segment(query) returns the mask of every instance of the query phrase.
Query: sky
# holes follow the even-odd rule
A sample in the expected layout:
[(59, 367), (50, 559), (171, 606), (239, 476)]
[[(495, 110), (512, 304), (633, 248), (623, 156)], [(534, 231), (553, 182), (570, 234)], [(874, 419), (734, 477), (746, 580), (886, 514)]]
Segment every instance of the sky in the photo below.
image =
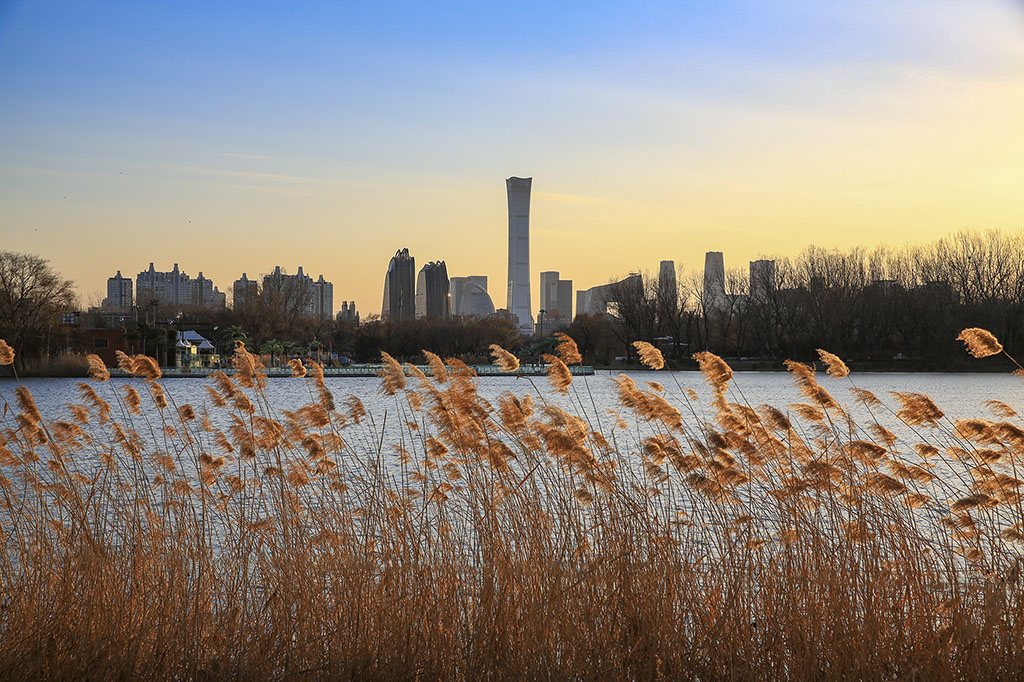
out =
[(494, 304), (504, 307), (507, 260), (506, 177), (533, 177), (531, 260), (534, 312), (540, 271), (557, 270), (580, 290), (637, 271), (655, 271), (664, 258), (696, 271), (708, 250), (724, 251), (727, 269), (763, 256), (793, 255), (805, 246), (899, 245), (929, 241), (963, 228), (1024, 229), (1024, 3), (1019, 0), (933, 0), (487, 3), (467, 2), (16, 2), (0, 0), (0, 249), (38, 253), (77, 285), (83, 304), (98, 304), (114, 271), (133, 277), (154, 262), (158, 270), (201, 271), (227, 293), (236, 277), (298, 268), (334, 282), (334, 304), (354, 299), (362, 316), (380, 312), (384, 272), (393, 253), (408, 246), (418, 264), (444, 259), (450, 276), (486, 274)]

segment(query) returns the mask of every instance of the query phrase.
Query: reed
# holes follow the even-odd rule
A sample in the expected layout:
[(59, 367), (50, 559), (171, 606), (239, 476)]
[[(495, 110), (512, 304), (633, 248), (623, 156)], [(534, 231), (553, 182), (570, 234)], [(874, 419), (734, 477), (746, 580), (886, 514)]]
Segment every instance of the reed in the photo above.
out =
[[(0, 420), (0, 676), (6, 679), (356, 679), (360, 680), (645, 679), (934, 680), (1015, 679), (1024, 675), (1024, 588), (1021, 581), (1024, 502), (1021, 497), (1024, 424), (1009, 403), (991, 400), (992, 420), (950, 418), (926, 395), (900, 392), (883, 398), (857, 387), (842, 360), (823, 350), (830, 391), (807, 364), (788, 365), (807, 402), (792, 406), (748, 405), (728, 364), (710, 353), (697, 354), (711, 393), (702, 398), (668, 380), (639, 385), (628, 376), (617, 377), (617, 409), (600, 413), (566, 369), (576, 348), (565, 340), (549, 360), (553, 388), (568, 395), (556, 404), (539, 392), (485, 401), (468, 366), (426, 354), (433, 378), (385, 356), (381, 387), (388, 409), (370, 414), (356, 396), (336, 401), (317, 364), (290, 366), (309, 397), (303, 405), (271, 405), (262, 360), (238, 345), (233, 376), (218, 374), (188, 403), (165, 391), (154, 363), (138, 356), (119, 359), (138, 378), (117, 387), (97, 365), (66, 420), (41, 413), (28, 390), (19, 386)], [(964, 340), (987, 353), (996, 346), (973, 331)], [(663, 363), (655, 348), (642, 345), (637, 350), (652, 367)], [(496, 361), (513, 372), (515, 356), (492, 347)]]

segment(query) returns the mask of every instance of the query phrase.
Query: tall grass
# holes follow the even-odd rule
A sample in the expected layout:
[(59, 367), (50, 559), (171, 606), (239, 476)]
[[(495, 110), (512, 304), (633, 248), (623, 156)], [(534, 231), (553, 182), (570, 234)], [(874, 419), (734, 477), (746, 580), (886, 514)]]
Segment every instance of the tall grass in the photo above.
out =
[[(1012, 679), (1024, 676), (1024, 621), (1019, 543), (1024, 537), (1020, 472), (1024, 447), (1021, 419), (1009, 405), (992, 400), (993, 420), (950, 419), (925, 395), (901, 392), (881, 399), (844, 378), (850, 399), (834, 397), (807, 365), (788, 363), (806, 402), (790, 406), (749, 406), (723, 360), (700, 353), (710, 395), (618, 377), (618, 409), (605, 413), (562, 369), (579, 357), (565, 338), (550, 377), (571, 411), (545, 400), (543, 391), (485, 401), (466, 365), (427, 354), (433, 377), (384, 356), (387, 411), (369, 415), (359, 399), (332, 396), (318, 365), (292, 367), (309, 389), (305, 405), (271, 405), (260, 359), (238, 347), (233, 377), (219, 374), (186, 404), (164, 391), (152, 360), (121, 357), (137, 383), (114, 387), (97, 364), (66, 421), (44, 417), (22, 386), (4, 409), (0, 442), (2, 545), (0, 549), (0, 677), (7, 679), (356, 679), (360, 680), (593, 679), (906, 679), (923, 680)], [(832, 376), (845, 376), (842, 360), (824, 352)], [(644, 359), (657, 366), (657, 348), (642, 346)], [(515, 360), (495, 348), (499, 363)]]

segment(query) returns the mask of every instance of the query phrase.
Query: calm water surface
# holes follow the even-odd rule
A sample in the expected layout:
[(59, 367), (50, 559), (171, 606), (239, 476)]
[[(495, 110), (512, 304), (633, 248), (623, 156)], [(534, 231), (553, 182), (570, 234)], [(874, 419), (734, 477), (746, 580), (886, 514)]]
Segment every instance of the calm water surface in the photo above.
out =
[[(896, 404), (888, 392), (893, 391), (926, 393), (950, 418), (991, 417), (984, 401), (995, 399), (1008, 403), (1016, 409), (1024, 409), (1024, 380), (1011, 374), (907, 373), (866, 373), (835, 381), (819, 373), (819, 382), (855, 414), (860, 414), (848, 389), (853, 386), (871, 390), (890, 405)], [(592, 415), (616, 408), (616, 387), (612, 379), (618, 373), (603, 372), (591, 377), (577, 377), (574, 383), (575, 395), (561, 396), (552, 390), (544, 377), (484, 377), (477, 380), (480, 394), (492, 402), (505, 391), (539, 396), (578, 413), (582, 409)], [(778, 372), (738, 372), (730, 385), (730, 400), (755, 406), (767, 403), (784, 410), (788, 404), (804, 401), (788, 373)], [(33, 394), (45, 418), (69, 418), (66, 404), (81, 402), (76, 379), (46, 378), (23, 380)], [(348, 395), (356, 395), (375, 418), (381, 418), (385, 410), (394, 411), (394, 398), (381, 395), (377, 378), (329, 377), (326, 383), (338, 402)], [(681, 389), (692, 388), (706, 401), (710, 394), (699, 372), (627, 372), (639, 384), (654, 380), (665, 387), (667, 397), (681, 403), (685, 401)], [(271, 404), (277, 408), (294, 409), (310, 401), (310, 393), (306, 381), (289, 378), (273, 378), (268, 381), (267, 393)], [(203, 404), (207, 399), (202, 386), (209, 380), (190, 378), (162, 379), (164, 387), (177, 403)], [(111, 389), (132, 381), (141, 388), (141, 380), (113, 379), (106, 384), (89, 383), (105, 398)], [(0, 398), (13, 404), (16, 381), (0, 378)]]

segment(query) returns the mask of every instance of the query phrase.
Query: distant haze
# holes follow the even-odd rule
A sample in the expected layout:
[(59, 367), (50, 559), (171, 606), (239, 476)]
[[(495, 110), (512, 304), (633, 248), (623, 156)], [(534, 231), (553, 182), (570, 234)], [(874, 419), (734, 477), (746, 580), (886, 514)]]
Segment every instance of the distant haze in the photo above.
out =
[(724, 251), (727, 269), (768, 254), (791, 253), (809, 243), (844, 246), (927, 241), (963, 227), (1024, 228), (1024, 11), (1012, 0), (725, 3), (400, 3), (279, 3), (69, 3), (40, 1), (0, 5), (0, 248), (38, 253), (77, 283), (84, 300), (98, 302), (107, 277), (119, 269), (132, 278), (153, 260), (158, 270), (202, 271), (225, 292), (244, 270), (251, 278), (280, 266), (333, 281), (335, 306), (353, 298), (363, 316), (380, 311), (384, 272), (394, 251), (407, 246), (419, 265), (443, 258), (450, 276), (487, 275), (495, 305), (505, 304), (507, 228), (505, 177), (533, 177), (530, 262), (535, 314), (539, 272), (554, 269), (583, 289), (669, 258), (696, 270), (707, 250)]

